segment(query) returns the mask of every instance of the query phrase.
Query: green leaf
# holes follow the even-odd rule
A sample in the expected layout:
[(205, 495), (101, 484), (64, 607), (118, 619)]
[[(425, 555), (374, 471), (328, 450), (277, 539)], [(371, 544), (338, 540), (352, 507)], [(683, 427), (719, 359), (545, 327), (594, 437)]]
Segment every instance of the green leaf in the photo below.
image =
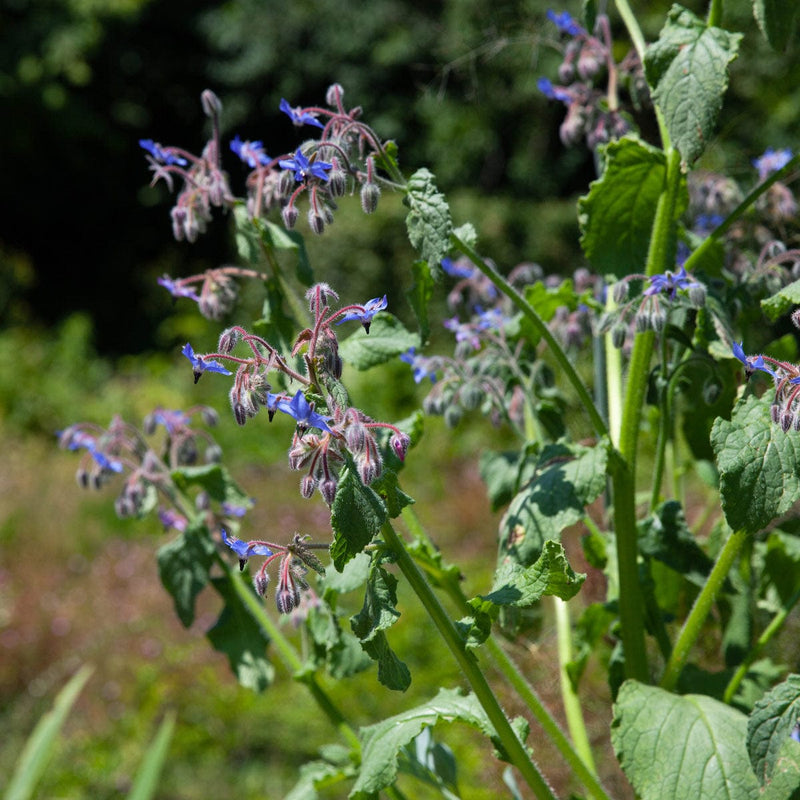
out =
[(445, 562), (440, 550), (436, 549), (430, 541), (424, 538), (417, 537), (405, 546), (419, 567), (423, 569), (433, 586), (443, 588), (449, 585), (456, 587), (460, 584), (462, 577), (461, 571), (456, 565)]
[(296, 255), (296, 261), (295, 274), (300, 283), (306, 286), (310, 286), (314, 280), (313, 272), (310, 265), (303, 237), (299, 232), (287, 230), (282, 226), (268, 220), (261, 218), (253, 221), (256, 226), (262, 241), (268, 249), (294, 251)]
[(763, 557), (764, 567), (762, 581), (762, 592), (766, 585), (774, 588), (777, 598), (776, 607), (771, 610), (777, 611), (785, 604), (790, 603), (800, 584), (800, 539), (795, 535), (790, 535), (778, 530), (770, 533), (764, 544), (765, 551)]
[(412, 286), (404, 293), (417, 319), (419, 327), (419, 339), (418, 346), (422, 347), (426, 344), (430, 335), (430, 324), (428, 312), (428, 307), (433, 295), (433, 288), (435, 283), (433, 275), (428, 267), (427, 262), (420, 260), (412, 263), (411, 268), (413, 279)]
[(575, 624), (574, 639), (574, 658), (566, 664), (566, 670), (574, 690), (577, 691), (580, 680), (588, 662), (590, 656), (598, 651), (600, 642), (609, 635), (612, 625), (618, 618), (618, 614), (609, 604), (601, 603), (593, 603), (584, 609)]
[(783, 432), (780, 427), (772, 423), (768, 403), (749, 395), (735, 406), (730, 421), (720, 418), (713, 425), (711, 437), (720, 474), (720, 487), (723, 509), (729, 526), (734, 530), (744, 530), (754, 533), (764, 528), (778, 516), (791, 509), (800, 493), (800, 438)]
[(548, 323), (552, 320), (559, 308), (563, 308), (572, 311), (576, 309), (580, 296), (575, 292), (572, 279), (565, 279), (556, 287), (549, 287), (538, 281), (525, 287), (524, 292), (525, 298), (543, 320)]
[(786, 314), (791, 311), (800, 304), (800, 280), (796, 280), (782, 288), (772, 296), (761, 301), (761, 307), (765, 314), (771, 321), (775, 321)]
[(389, 517), (393, 519), (399, 516), (403, 508), (414, 503), (413, 499), (399, 488), (397, 475), (395, 472), (384, 467), (384, 472), (370, 485), (377, 493), (386, 506)]
[(327, 569), (325, 577), (319, 583), (321, 593), (326, 600), (330, 601), (331, 596), (353, 591), (363, 585), (367, 579), (371, 565), (371, 558), (369, 554), (362, 552), (348, 561), (340, 571)]
[(491, 593), (483, 598), (499, 605), (510, 605), (521, 608), (531, 606), (543, 596), (556, 596), (567, 601), (576, 595), (586, 578), (585, 574), (575, 573), (568, 562), (564, 549), (560, 542), (547, 540), (537, 561), (531, 567), (524, 567), (512, 560), (504, 561), (496, 571)]
[(660, 561), (683, 575), (695, 584), (702, 586), (713, 564), (711, 559), (698, 544), (688, 527), (681, 504), (673, 500), (661, 504), (652, 514), (639, 523), (639, 545), (643, 554)]
[[(269, 638), (250, 613), (230, 581), (238, 578), (219, 577), (212, 579), (212, 583), (223, 599), (225, 604), (217, 622), (207, 633), (207, 637), (215, 649), (227, 655), (231, 668), (241, 685), (258, 692), (265, 690), (274, 680), (274, 668), (267, 659), (265, 653)], [(255, 593), (249, 584), (247, 589)]]
[(497, 510), (510, 502), (519, 490), (520, 485), (532, 477), (535, 469), (536, 458), (538, 457), (539, 447), (537, 443), (527, 443), (520, 451), (512, 452), (502, 452), (482, 451), (479, 460), (479, 471), (482, 479), (486, 485), (492, 511)]
[(778, 757), (784, 742), (790, 738), (793, 729), (800, 719), (800, 675), (792, 674), (766, 694), (755, 705), (749, 719), (747, 729), (747, 747), (751, 764), (759, 781), (763, 785), (768, 784), (778, 763)]
[(339, 354), (346, 362), (361, 371), (392, 360), (418, 344), (418, 336), (407, 330), (397, 318), (386, 312), (380, 312), (372, 321), (368, 335), (362, 326), (339, 345)]
[(334, 540), (331, 545), (330, 551), (335, 568), (341, 571), (345, 563), (364, 549), (371, 541), (388, 517), (387, 510), (380, 498), (372, 489), (364, 485), (351, 467), (347, 467), (342, 471), (331, 512), (331, 524), (334, 534)]
[(275, 277), (263, 281), (266, 293), (262, 306), (262, 318), (253, 322), (253, 332), (262, 337), (278, 350), (287, 354), (291, 351), (298, 326), (295, 320), (285, 311), (284, 304), (285, 299), (283, 289), (280, 283)]
[[(632, 137), (626, 137), (606, 146), (603, 151), (605, 167), (599, 179), (591, 183), (588, 195), (580, 198), (578, 206), (581, 235), (580, 243), (586, 256), (598, 271), (612, 274), (619, 278), (644, 271), (657, 204), (664, 188), (666, 173), (666, 158), (661, 150)], [(677, 218), (687, 206), (685, 186), (675, 212)]]
[(154, 739), (146, 751), (144, 758), (137, 772), (131, 789), (127, 796), (127, 800), (150, 800), (155, 794), (159, 786), (159, 780), (167, 755), (174, 729), (176, 716), (174, 712), (170, 711), (165, 715)]
[(354, 800), (364, 800), (395, 782), (398, 770), (398, 756), (401, 750), (420, 734), (424, 727), (435, 725), (439, 721), (459, 721), (464, 722), (491, 737), (495, 736), (494, 730), (479, 703), (472, 694), (462, 695), (459, 690), (441, 689), (435, 698), (424, 704), (370, 726), (361, 729), (360, 738), (362, 743), (360, 771), (350, 796)]
[(305, 624), (311, 640), (312, 650), (309, 666), (311, 674), (319, 665), (324, 665), (330, 675), (337, 679), (351, 676), (367, 668), (371, 663), (357, 639), (342, 630), (337, 617), (326, 604), (321, 604), (317, 607), (310, 609)]
[(311, 761), (301, 765), (299, 770), (300, 778), (290, 792), (285, 796), (284, 800), (315, 800), (318, 796), (317, 789), (334, 787), (356, 774), (352, 763), (331, 763), (327, 761)]
[(433, 173), (422, 167), (409, 178), (404, 202), (409, 208), (406, 223), (410, 242), (427, 264), (433, 278), (437, 280), (441, 273), (440, 261), (447, 256), (450, 249), (450, 235), (452, 231), (452, 224), (449, 207), (444, 195), (437, 190)]
[(245, 204), (241, 202), (234, 207), (233, 214), (235, 226), (235, 244), (240, 258), (250, 266), (259, 266), (263, 261), (263, 253), (261, 249), (261, 243), (259, 234), (253, 223)]
[(657, 41), (647, 48), (644, 63), (647, 80), (652, 89), (653, 99), (662, 111), (673, 145), (677, 148), (685, 162), (692, 163), (700, 156), (711, 139), (728, 81), (728, 64), (736, 58), (741, 34), (728, 32), (720, 28), (707, 26), (704, 21), (676, 3), (670, 10), (667, 21)]
[(400, 615), (396, 608), (397, 601), (396, 590), (398, 579), (377, 563), (375, 556), (370, 567), (363, 606), (360, 612), (352, 617), (350, 621), (353, 632), (362, 642), (369, 641), (380, 631), (387, 629), (396, 622)]
[(800, 796), (800, 744), (790, 738), (783, 741), (779, 751), (776, 765), (770, 783), (766, 785), (764, 791), (760, 796), (760, 800), (797, 800)]
[(607, 446), (603, 441), (594, 447), (561, 444), (549, 445), (543, 449), (536, 464), (534, 476), (515, 497), (501, 522), (500, 535), (499, 568), (508, 559), (525, 567), (534, 563), (540, 557), (546, 540), (558, 540), (563, 529), (581, 520), (585, 515), (585, 507), (604, 491), (606, 482)]
[(796, 30), (800, 9), (796, 2), (787, 2), (787, 0), (754, 0), (754, 14), (760, 29), (772, 48), (778, 51), (785, 51)]
[(747, 720), (743, 714), (718, 701), (703, 695), (675, 695), (661, 689), (629, 680), (621, 686), (615, 703), (612, 727), (612, 743), (622, 768), (641, 800), (685, 800), (689, 798), (714, 798), (718, 800), (755, 800), (758, 796), (758, 783), (748, 763), (745, 739)]
[(157, 553), (157, 561), (160, 580), (173, 599), (176, 612), (183, 625), (189, 627), (194, 620), (196, 598), (209, 581), (209, 570), (214, 558), (214, 546), (205, 526), (195, 527), (191, 527), (170, 542), (162, 546)]
[(379, 631), (374, 637), (367, 641), (361, 643), (363, 650), (374, 660), (378, 662), (378, 679), (380, 683), (390, 690), (404, 691), (411, 685), (411, 676), (407, 666), (397, 656), (391, 648), (383, 631)]
[(238, 506), (245, 505), (249, 502), (249, 495), (241, 489), (224, 466), (217, 464), (210, 464), (201, 466), (183, 467), (173, 470), (171, 474), (172, 478), (179, 489), (184, 493), (191, 486), (197, 486), (209, 494), (211, 499), (219, 503), (227, 503)]
[(85, 665), (75, 673), (58, 694), (51, 709), (41, 718), (27, 740), (5, 791), (4, 800), (27, 800), (33, 796), (35, 789), (49, 762), (59, 734), (71, 710), (84, 686), (93, 672), (93, 667)]

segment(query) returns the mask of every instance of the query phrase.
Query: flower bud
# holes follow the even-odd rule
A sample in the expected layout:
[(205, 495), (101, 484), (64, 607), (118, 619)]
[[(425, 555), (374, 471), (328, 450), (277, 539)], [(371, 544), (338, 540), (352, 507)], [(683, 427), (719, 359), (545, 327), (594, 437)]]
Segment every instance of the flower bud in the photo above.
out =
[(260, 569), (256, 574), (253, 581), (255, 590), (260, 597), (265, 597), (269, 582), (269, 576), (266, 570)]
[(650, 314), (649, 325), (651, 329), (657, 333), (662, 332), (665, 328), (667, 316), (665, 311), (659, 307), (652, 310)]
[(306, 499), (312, 498), (317, 483), (316, 479), (310, 475), (306, 475), (301, 479), (300, 486), (300, 495)]
[(693, 283), (688, 288), (688, 298), (691, 305), (695, 308), (701, 308), (705, 305), (706, 295), (706, 289), (701, 283)]
[(193, 438), (186, 438), (181, 443), (176, 454), (177, 462), (182, 465), (191, 465), (196, 463), (198, 454), (196, 443)]
[(453, 404), (447, 406), (444, 412), (444, 420), (446, 425), (450, 428), (455, 428), (458, 424), (462, 416), (462, 410)]
[(780, 407), (776, 404), (772, 404), (770, 407), (770, 413), (771, 419), (774, 424), (779, 424), (781, 413)]
[(379, 187), (374, 182), (370, 181), (363, 184), (360, 193), (361, 207), (365, 214), (369, 214), (374, 213), (377, 208), (381, 192)]
[(154, 434), (157, 427), (157, 422), (154, 414), (149, 414), (144, 417), (142, 425), (142, 430), (145, 435), (150, 436)]
[(620, 349), (624, 346), (627, 337), (628, 329), (626, 325), (621, 323), (614, 326), (611, 331), (611, 338), (612, 344), (615, 348)]
[(326, 478), (319, 483), (319, 490), (325, 502), (328, 506), (332, 506), (335, 499), (337, 487), (337, 482), (332, 478)]
[(323, 216), (312, 208), (308, 211), (308, 225), (315, 234), (320, 235), (323, 233), (325, 226), (325, 221)]
[(217, 95), (211, 89), (205, 89), (201, 95), (201, 104), (204, 112), (208, 117), (213, 118), (221, 113), (222, 109), (222, 105)]
[(780, 418), (780, 427), (784, 433), (788, 432), (793, 426), (794, 422), (794, 415), (789, 411), (785, 411)]
[(641, 309), (635, 316), (635, 329), (637, 333), (642, 333), (648, 331), (650, 328), (650, 313), (645, 309)]
[(240, 332), (235, 328), (228, 328), (221, 333), (218, 343), (218, 352), (228, 354), (232, 352), (240, 338)]
[(800, 308), (799, 308), (793, 312), (791, 316), (791, 320), (795, 327), (800, 328)]
[(204, 423), (210, 427), (215, 427), (219, 420), (219, 416), (216, 410), (208, 405), (201, 408), (201, 415)]
[(285, 228), (286, 227), (289, 231), (295, 227), (299, 214), (299, 210), (292, 204), (284, 206), (281, 213)]
[(336, 167), (329, 173), (328, 188), (332, 197), (343, 197), (346, 191), (346, 173), (341, 169)]
[(475, 383), (471, 382), (463, 385), (459, 393), (460, 400), (463, 407), (468, 410), (473, 410), (479, 407), (484, 396), (484, 393), (480, 386)]
[(216, 444), (208, 444), (204, 452), (204, 459), (207, 464), (215, 464), (221, 462), (223, 454), (222, 448)]
[(334, 107), (338, 107), (344, 95), (344, 88), (338, 83), (333, 83), (328, 88), (325, 96), (325, 100), (328, 105)]
[(401, 432), (396, 432), (390, 438), (389, 443), (396, 456), (402, 461), (404, 461), (410, 442), (410, 437), (408, 434)]
[(288, 582), (285, 586), (279, 587), (276, 593), (276, 603), (279, 613), (284, 614), (288, 614), (299, 604), (300, 598), (300, 592), (298, 587), (292, 582)]
[(614, 302), (619, 305), (623, 303), (627, 299), (629, 292), (629, 281), (619, 281), (612, 286), (612, 295)]

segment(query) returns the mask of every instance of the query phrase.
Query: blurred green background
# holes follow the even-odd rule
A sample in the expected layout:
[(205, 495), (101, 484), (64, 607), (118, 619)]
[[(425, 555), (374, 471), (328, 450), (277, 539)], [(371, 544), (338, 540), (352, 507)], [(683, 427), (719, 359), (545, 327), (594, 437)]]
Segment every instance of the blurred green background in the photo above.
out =
[[(398, 143), (403, 171), (429, 166), (450, 198), (456, 222), (475, 221), (481, 249), (505, 271), (520, 261), (539, 261), (547, 271), (567, 275), (584, 263), (578, 247), (575, 200), (594, 176), (593, 158), (583, 148), (564, 150), (557, 135), (564, 109), (546, 102), (535, 87), (540, 75), (555, 78), (559, 57), (555, 29), (544, 20), (545, 0), (403, 0), (276, 2), (272, 0), (0, 0), (0, 176), (5, 194), (0, 224), (0, 420), (5, 455), (0, 464), (0, 789), (35, 721), (76, 666), (89, 660), (97, 668), (76, 709), (40, 797), (119, 797), (166, 708), (177, 710), (178, 723), (159, 798), (282, 797), (293, 783), (298, 766), (335, 735), (285, 673), (263, 697), (242, 690), (202, 636), (217, 614), (211, 597), (191, 630), (182, 630), (157, 579), (154, 552), (166, 539), (157, 522), (118, 521), (112, 511), (113, 488), (95, 495), (79, 492), (72, 479), (77, 458), (56, 450), (54, 432), (79, 419), (106, 424), (115, 412), (134, 422), (158, 404), (174, 408), (205, 401), (222, 411), (217, 435), (240, 482), (258, 501), (247, 525), (254, 531), (326, 529), (326, 511), (318, 501), (302, 502), (284, 460), (286, 443), (260, 418), (239, 430), (226, 410), (226, 388), (210, 379), (194, 387), (178, 348), (190, 337), (199, 351), (213, 346), (221, 326), (202, 320), (186, 302), (174, 305), (155, 277), (186, 275), (235, 260), (228, 221), (221, 216), (194, 245), (172, 241), (166, 189), (152, 188), (138, 138), (200, 150), (207, 134), (198, 97), (212, 87), (224, 103), (223, 136), (262, 139), (271, 155), (295, 149), (299, 136), (277, 108), (282, 96), (295, 105), (320, 103), (330, 82), (344, 85), (346, 106), (362, 105), (368, 123)], [(454, 434), (432, 419), (404, 479), (446, 556), (462, 563), (469, 593), (486, 587), (494, 561), (496, 524), (483, 497), (473, 453), (497, 434), (465, 425)], [(800, 79), (797, 54), (774, 55), (760, 42), (746, 0), (725, 3), (725, 25), (749, 32), (732, 73), (730, 98), (703, 166), (741, 177), (766, 146), (793, 146)], [(411, 257), (399, 199), (384, 194), (378, 213), (367, 219), (347, 200), (324, 237), (307, 239), (315, 273), (351, 301), (388, 292), (392, 311), (410, 321), (402, 296)], [(406, 696), (393, 695), (378, 684), (372, 671), (334, 692), (364, 725), (402, 709), (459, 680), (455, 669), (411, 607), (390, 636), (417, 678)], [(370, 376), (354, 376), (353, 396), (368, 399), (370, 415), (390, 419), (406, 413), (420, 398), (403, 364)], [(539, 641), (517, 643), (514, 653), (546, 698), (557, 695), (551, 664), (553, 644), (546, 634)], [(501, 770), (486, 748), (460, 762), (469, 797), (495, 797)], [(656, 36), (669, 2), (634, 3), (649, 39)], [(472, 740), (469, 732), (442, 730), (441, 736), (463, 755)], [(234, 186), (241, 189), (244, 171), (231, 152), (223, 154)], [(589, 707), (606, 703), (605, 687), (589, 682)], [(617, 779), (612, 754), (605, 754), (611, 788)], [(607, 721), (601, 712), (591, 723), (599, 738)], [(698, 14), (705, 4), (685, 2)]]

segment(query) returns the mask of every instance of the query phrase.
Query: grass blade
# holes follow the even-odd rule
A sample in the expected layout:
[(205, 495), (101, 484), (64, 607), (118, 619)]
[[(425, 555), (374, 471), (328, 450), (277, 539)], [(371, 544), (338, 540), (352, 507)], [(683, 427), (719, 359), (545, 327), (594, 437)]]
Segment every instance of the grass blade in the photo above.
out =
[(157, 787), (160, 774), (166, 757), (173, 733), (175, 722), (175, 712), (169, 712), (164, 718), (153, 741), (148, 749), (136, 775), (132, 788), (128, 796), (128, 800), (150, 800), (154, 794)]

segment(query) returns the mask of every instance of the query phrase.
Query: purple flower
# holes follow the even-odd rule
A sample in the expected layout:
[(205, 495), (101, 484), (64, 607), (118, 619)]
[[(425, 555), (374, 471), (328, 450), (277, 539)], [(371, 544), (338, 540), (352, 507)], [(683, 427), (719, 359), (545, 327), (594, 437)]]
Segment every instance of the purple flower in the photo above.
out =
[(557, 100), (569, 105), (572, 103), (572, 97), (569, 91), (561, 87), (555, 86), (547, 77), (542, 77), (537, 80), (537, 85), (539, 89), (548, 99)]
[(281, 168), (294, 171), (295, 180), (299, 182), (307, 179), (310, 177), (316, 177), (322, 180), (329, 181), (328, 171), (332, 169), (332, 164), (321, 161), (310, 162), (308, 158), (303, 154), (300, 148), (298, 148), (293, 158), (279, 160), (279, 164)]
[(282, 400), (277, 401), (277, 408), (284, 413), (288, 414), (294, 418), (300, 428), (315, 427), (328, 432), (332, 432), (327, 423), (327, 419), (313, 410), (313, 404), (309, 403), (300, 389), (290, 401)]
[(379, 312), (386, 309), (388, 305), (387, 298), (385, 294), (382, 298), (377, 297), (370, 300), (362, 306), (355, 306), (336, 323), (341, 324), (348, 321), (359, 320), (362, 324), (368, 334), (373, 317)]
[(430, 379), (433, 384), (437, 379), (436, 372), (432, 365), (431, 359), (416, 353), (416, 347), (411, 347), (407, 352), (400, 355), (400, 359), (411, 366), (413, 370), (413, 375), (415, 383), (421, 383), (426, 377)]
[(149, 153), (157, 161), (166, 165), (174, 165), (185, 166), (188, 164), (187, 159), (172, 154), (172, 148), (162, 148), (162, 146), (151, 139), (141, 139), (138, 144)]
[(792, 158), (792, 154), (791, 150), (787, 148), (776, 151), (770, 147), (765, 150), (763, 155), (758, 158), (753, 160), (753, 166), (757, 169), (759, 176), (759, 180), (764, 181), (771, 173), (782, 169)]
[(178, 298), (182, 297), (198, 300), (195, 288), (193, 286), (171, 279), (167, 274), (157, 279), (157, 283), (166, 289), (174, 298)]
[(195, 354), (190, 343), (187, 343), (181, 351), (184, 356), (189, 360), (192, 365), (196, 384), (203, 372), (215, 372), (220, 374), (229, 376), (233, 374), (217, 361), (208, 361), (202, 356)]
[(166, 410), (161, 408), (154, 411), (152, 415), (153, 422), (157, 425), (163, 425), (170, 436), (174, 435), (176, 431), (187, 426), (190, 421), (189, 416), (185, 413), (179, 410)]
[(669, 270), (662, 274), (657, 274), (650, 277), (650, 285), (643, 292), (643, 296), (651, 296), (659, 294), (669, 294), (670, 299), (674, 300), (679, 289), (689, 289), (694, 286), (698, 286), (697, 282), (693, 281), (686, 271), (685, 267), (681, 266), (680, 270), (676, 274)]
[(186, 517), (171, 509), (160, 508), (158, 512), (159, 519), (167, 530), (173, 528), (181, 532), (185, 532), (188, 526), (188, 521)]
[(744, 365), (748, 376), (756, 371), (763, 371), (769, 374), (773, 379), (778, 380), (777, 374), (770, 368), (766, 364), (762, 355), (750, 357), (746, 356), (743, 349), (743, 343), (738, 343), (734, 342), (732, 346), (733, 355)]
[(251, 556), (258, 555), (268, 557), (273, 555), (273, 551), (264, 543), (256, 540), (245, 542), (233, 536), (229, 536), (225, 529), (221, 529), (222, 541), (239, 556), (240, 569), (244, 569), (244, 565)]
[(62, 445), (70, 450), (86, 449), (89, 453), (94, 461), (102, 468), (114, 472), (119, 473), (123, 471), (123, 466), (122, 462), (107, 455), (98, 445), (98, 441), (96, 437), (84, 431), (79, 430), (75, 430)]
[(443, 258), (440, 263), (443, 270), (448, 276), (459, 278), (470, 278), (474, 273), (474, 267), (464, 259), (460, 259), (454, 262), (451, 258)]
[(270, 158), (264, 151), (264, 147), (262, 141), (242, 141), (238, 135), (230, 142), (231, 150), (244, 162), (251, 168), (255, 168), (259, 165), (264, 165), (270, 162)]
[(565, 11), (558, 13), (550, 9), (546, 13), (547, 18), (557, 26), (560, 32), (575, 36), (586, 33), (584, 29), (576, 23), (569, 13)]
[(250, 498), (247, 504), (237, 504), (226, 502), (222, 502), (221, 509), (223, 513), (229, 516), (242, 518), (246, 514), (254, 504), (254, 500)]
[(280, 110), (289, 116), (295, 126), (300, 127), (305, 124), (315, 126), (324, 129), (325, 126), (318, 120), (314, 114), (302, 111), (301, 107), (292, 108), (286, 99), (282, 99), (279, 106)]

